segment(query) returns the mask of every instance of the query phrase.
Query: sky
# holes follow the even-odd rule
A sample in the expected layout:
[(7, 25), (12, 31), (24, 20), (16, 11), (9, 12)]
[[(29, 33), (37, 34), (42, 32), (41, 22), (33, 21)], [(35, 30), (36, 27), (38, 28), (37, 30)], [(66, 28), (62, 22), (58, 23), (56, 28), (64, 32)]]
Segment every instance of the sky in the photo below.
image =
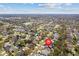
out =
[(0, 3), (0, 14), (79, 14), (79, 3)]

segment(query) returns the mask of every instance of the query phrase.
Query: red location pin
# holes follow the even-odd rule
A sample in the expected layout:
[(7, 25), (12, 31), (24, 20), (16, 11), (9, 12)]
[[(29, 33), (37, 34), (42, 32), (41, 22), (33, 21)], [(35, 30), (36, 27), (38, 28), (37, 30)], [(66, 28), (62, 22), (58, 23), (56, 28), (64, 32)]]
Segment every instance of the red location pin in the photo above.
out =
[(48, 47), (52, 44), (52, 40), (50, 38), (46, 38), (45, 41), (45, 45), (49, 46)]

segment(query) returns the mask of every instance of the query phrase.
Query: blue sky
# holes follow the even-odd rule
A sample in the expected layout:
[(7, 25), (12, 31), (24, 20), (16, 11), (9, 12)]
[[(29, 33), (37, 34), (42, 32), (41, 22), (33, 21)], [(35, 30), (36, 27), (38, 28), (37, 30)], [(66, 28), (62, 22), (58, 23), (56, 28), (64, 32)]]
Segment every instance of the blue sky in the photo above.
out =
[(0, 14), (79, 14), (79, 3), (1, 3), (0, 6)]

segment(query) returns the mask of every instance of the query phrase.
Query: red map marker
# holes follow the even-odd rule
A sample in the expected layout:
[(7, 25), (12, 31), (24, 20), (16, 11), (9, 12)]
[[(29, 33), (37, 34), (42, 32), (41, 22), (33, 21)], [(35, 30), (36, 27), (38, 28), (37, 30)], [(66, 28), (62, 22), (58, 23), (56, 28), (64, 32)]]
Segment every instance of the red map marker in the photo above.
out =
[(52, 44), (52, 40), (50, 38), (46, 38), (45, 41), (45, 45), (49, 46), (48, 47)]

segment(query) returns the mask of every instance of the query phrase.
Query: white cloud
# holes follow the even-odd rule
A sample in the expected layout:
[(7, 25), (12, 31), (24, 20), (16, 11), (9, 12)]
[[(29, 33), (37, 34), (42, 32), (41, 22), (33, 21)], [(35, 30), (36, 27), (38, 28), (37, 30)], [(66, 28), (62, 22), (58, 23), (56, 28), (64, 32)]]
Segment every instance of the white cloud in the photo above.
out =
[(6, 5), (0, 4), (0, 12), (1, 10), (3, 11), (6, 10), (4, 11), (9, 10), (11, 9), (8, 5), (6, 8)]
[(72, 5), (72, 3), (65, 3), (66, 6), (68, 6)]
[(61, 5), (62, 4), (56, 3), (46, 3), (44, 4), (38, 4), (38, 6), (42, 7), (53, 8), (54, 8)]
[(47, 3), (43, 4), (39, 4), (37, 5), (41, 7), (52, 8), (62, 8), (62, 6), (69, 6), (73, 4), (71, 3)]

